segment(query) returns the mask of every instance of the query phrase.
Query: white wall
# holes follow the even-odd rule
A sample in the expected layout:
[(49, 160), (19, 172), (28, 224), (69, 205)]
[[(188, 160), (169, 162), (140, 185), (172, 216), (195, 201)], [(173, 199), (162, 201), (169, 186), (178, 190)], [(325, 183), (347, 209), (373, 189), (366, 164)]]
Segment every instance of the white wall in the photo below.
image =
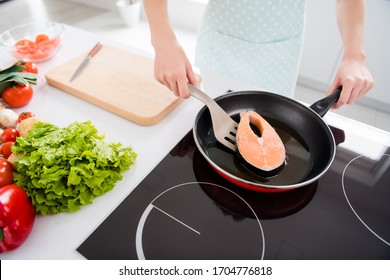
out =
[[(177, 27), (182, 27), (191, 30), (196, 30), (200, 24), (205, 5), (208, 0), (168, 0), (169, 12), (170, 19), (172, 24)], [(67, 1), (76, 2), (88, 5), (106, 9), (116, 9), (115, 4), (116, 0), (65, 0)]]
[(85, 4), (92, 6), (108, 9), (115, 9), (115, 1), (117, 0), (65, 0), (67, 1), (80, 3)]
[(187, 29), (196, 31), (200, 25), (202, 17), (205, 7), (205, 3), (208, 0), (189, 0), (185, 1), (181, 0), (169, 0), (168, 2), (170, 19), (173, 25)]
[(342, 50), (342, 43), (337, 26), (336, 15), (336, 0), (307, 0), (305, 39), (303, 49), (298, 82), (306, 86), (312, 87), (321, 91), (326, 91), (332, 82), (337, 64), (338, 64), (340, 54)]

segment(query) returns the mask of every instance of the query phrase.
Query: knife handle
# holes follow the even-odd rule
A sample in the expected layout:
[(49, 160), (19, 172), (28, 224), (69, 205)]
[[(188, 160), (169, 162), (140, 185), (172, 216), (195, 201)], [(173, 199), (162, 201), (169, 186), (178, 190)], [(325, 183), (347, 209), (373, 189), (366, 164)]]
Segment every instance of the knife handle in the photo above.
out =
[(102, 47), (102, 43), (100, 42), (98, 42), (90, 51), (88, 54), (88, 56), (92, 58)]

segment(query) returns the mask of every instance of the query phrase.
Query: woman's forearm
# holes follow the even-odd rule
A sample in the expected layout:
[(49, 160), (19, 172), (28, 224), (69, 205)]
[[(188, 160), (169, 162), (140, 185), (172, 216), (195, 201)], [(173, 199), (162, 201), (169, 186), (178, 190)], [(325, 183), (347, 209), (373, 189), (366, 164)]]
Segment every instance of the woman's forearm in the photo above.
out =
[(342, 86), (342, 91), (339, 100), (334, 106), (334, 108), (338, 108), (346, 104), (351, 104), (370, 90), (374, 85), (374, 81), (369, 70), (365, 67), (365, 58), (366, 58), (364, 46), (364, 12), (365, 14), (364, 0), (337, 0), (337, 12), (337, 21), (344, 47), (344, 51), (333, 82), (330, 88), (329, 93), (336, 89), (337, 87)]
[(176, 41), (176, 37), (172, 28), (170, 24), (168, 12), (168, 7), (167, 0), (144, 0), (143, 2), (146, 15), (147, 15), (149, 26), (151, 34), (151, 42), (154, 48), (158, 47), (158, 45), (165, 44), (171, 41)]
[(341, 36), (343, 42), (344, 50), (343, 59), (351, 59), (363, 61), (365, 60), (364, 39), (364, 15), (365, 13), (364, 0), (337, 0), (336, 8), (337, 20), (338, 25)]
[(168, 12), (167, 0), (144, 0), (144, 7), (148, 20), (151, 36), (151, 42), (155, 51), (154, 72), (156, 80), (170, 89), (176, 96), (180, 96), (187, 99), (189, 96), (187, 81), (193, 84), (196, 84), (196, 79), (190, 63), (183, 49), (176, 38), (174, 31), (170, 24)]

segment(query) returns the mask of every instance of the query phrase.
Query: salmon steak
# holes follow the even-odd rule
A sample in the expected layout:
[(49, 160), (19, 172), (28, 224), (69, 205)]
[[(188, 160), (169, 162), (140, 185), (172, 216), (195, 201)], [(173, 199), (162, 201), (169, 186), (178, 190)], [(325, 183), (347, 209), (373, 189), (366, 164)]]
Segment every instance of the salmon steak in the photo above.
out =
[(248, 169), (257, 174), (264, 177), (276, 176), (284, 167), (286, 160), (286, 149), (280, 137), (273, 127), (260, 115), (253, 111), (245, 111), (240, 113), (240, 121), (238, 125), (236, 137), (237, 149), (240, 160)]

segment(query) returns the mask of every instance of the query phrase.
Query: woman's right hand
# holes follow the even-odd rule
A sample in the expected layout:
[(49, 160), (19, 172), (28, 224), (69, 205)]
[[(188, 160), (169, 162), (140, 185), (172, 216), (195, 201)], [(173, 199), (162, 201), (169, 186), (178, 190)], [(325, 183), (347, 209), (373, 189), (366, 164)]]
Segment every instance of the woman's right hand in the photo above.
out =
[(170, 89), (177, 97), (189, 98), (189, 92), (187, 82), (195, 85), (196, 83), (195, 75), (191, 65), (183, 49), (177, 40), (173, 30), (169, 22), (167, 0), (161, 0), (157, 1), (153, 0), (144, 0), (143, 2), (145, 11), (147, 16), (151, 33), (151, 41), (155, 51), (154, 73), (155, 79)]
[(155, 79), (164, 85), (173, 92), (176, 96), (184, 98), (188, 98), (190, 96), (187, 84), (187, 81), (192, 84), (196, 84), (196, 79), (191, 64), (188, 59), (183, 49), (177, 41), (175, 41), (167, 45), (166, 41), (163, 45), (156, 47), (155, 45), (155, 52), (154, 73)]

